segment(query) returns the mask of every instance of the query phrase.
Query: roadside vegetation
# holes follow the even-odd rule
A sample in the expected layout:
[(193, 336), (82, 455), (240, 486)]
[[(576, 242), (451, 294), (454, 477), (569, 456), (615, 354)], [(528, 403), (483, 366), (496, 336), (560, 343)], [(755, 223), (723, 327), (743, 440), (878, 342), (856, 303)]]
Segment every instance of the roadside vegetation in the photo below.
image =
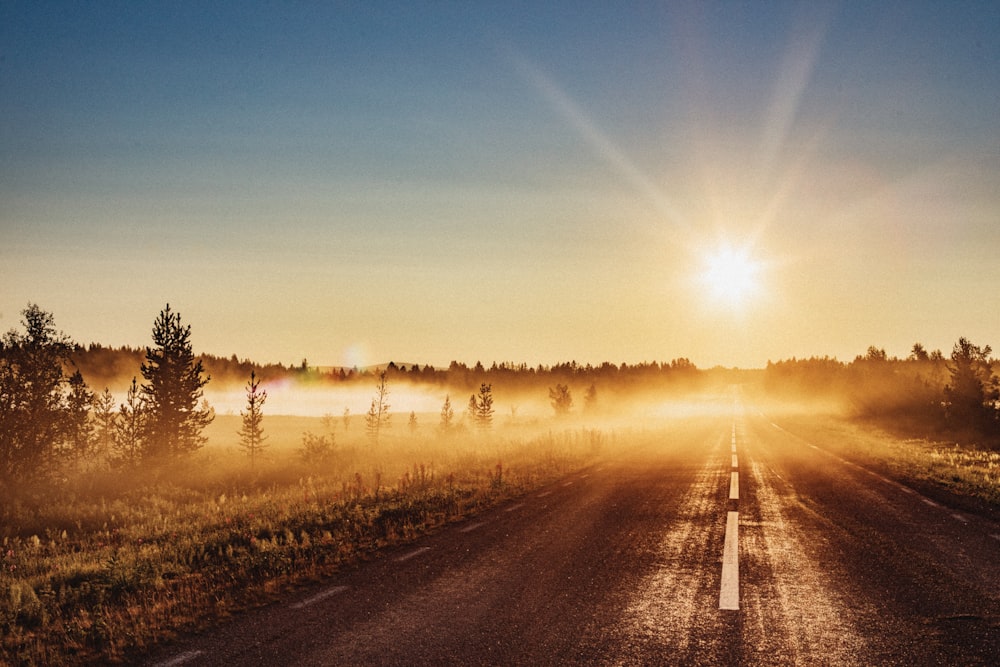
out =
[[(584, 464), (607, 435), (589, 429), (532, 435), (526, 431), (495, 437), (470, 436), (451, 442), (432, 434), (384, 433), (377, 452), (360, 428), (355, 437), (337, 437), (336, 444), (320, 458), (306, 453), (304, 446), (269, 450), (252, 468), (231, 437), (229, 446), (206, 445), (201, 451), (174, 462), (132, 469), (83, 473), (55, 488), (27, 488), (4, 507), (0, 589), (0, 622), (5, 660), (13, 664), (64, 664), (68, 662), (116, 662), (182, 630), (198, 628), (243, 607), (258, 604), (291, 585), (314, 581), (385, 546), (401, 542), (515, 496)], [(225, 417), (222, 425), (235, 435), (239, 418)], [(293, 420), (322, 429), (321, 418)], [(307, 432), (304, 439), (332, 436)]]
[(780, 417), (782, 426), (794, 434), (833, 453), (881, 472), (931, 495), (947, 494), (949, 503), (964, 506), (970, 509), (987, 507), (995, 511), (1000, 510), (1000, 451), (972, 442), (959, 442), (942, 438), (908, 437), (880, 428), (868, 421), (851, 420), (834, 413), (822, 414), (797, 411), (779, 413), (781, 406), (775, 406), (774, 417)]
[(807, 409), (836, 412), (859, 422), (879, 427), (900, 435), (918, 438), (930, 437), (953, 441), (961, 444), (995, 449), (1000, 447), (1000, 384), (997, 373), (1000, 363), (991, 357), (992, 347), (977, 345), (965, 338), (959, 338), (948, 357), (939, 350), (929, 352), (919, 343), (915, 343), (909, 356), (903, 359), (888, 356), (885, 350), (872, 346), (848, 364), (829, 358), (792, 359), (767, 364), (759, 383), (765, 397), (803, 406)]

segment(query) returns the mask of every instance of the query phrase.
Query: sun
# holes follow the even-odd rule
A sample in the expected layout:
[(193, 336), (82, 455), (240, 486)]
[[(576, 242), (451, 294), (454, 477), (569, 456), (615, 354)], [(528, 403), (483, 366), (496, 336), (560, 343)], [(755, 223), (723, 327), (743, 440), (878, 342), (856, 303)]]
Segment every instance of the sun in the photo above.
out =
[(751, 254), (748, 248), (737, 248), (727, 245), (723, 245), (704, 255), (700, 282), (713, 302), (725, 305), (734, 309), (745, 307), (759, 293), (761, 265)]

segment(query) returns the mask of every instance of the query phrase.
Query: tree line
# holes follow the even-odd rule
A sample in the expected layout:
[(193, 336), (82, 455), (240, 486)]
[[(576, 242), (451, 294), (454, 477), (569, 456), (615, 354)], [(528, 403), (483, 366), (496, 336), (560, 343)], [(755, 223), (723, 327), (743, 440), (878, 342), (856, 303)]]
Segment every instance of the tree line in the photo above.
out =
[(826, 356), (769, 362), (764, 373), (763, 385), (770, 393), (786, 397), (843, 401), (855, 416), (913, 426), (913, 430), (945, 432), (973, 437), (1000, 438), (1000, 382), (995, 372), (999, 362), (991, 357), (992, 349), (989, 345), (980, 346), (963, 337), (954, 344), (950, 355), (946, 356), (939, 350), (929, 351), (920, 343), (915, 343), (906, 358), (890, 357), (884, 349), (873, 346), (847, 364)]
[(24, 331), (10, 330), (0, 341), (0, 476), (6, 488), (54, 472), (61, 462), (106, 459), (114, 465), (127, 465), (141, 461), (169, 459), (196, 450), (205, 443), (202, 431), (214, 418), (214, 412), (204, 399), (204, 388), (209, 380), (201, 362), (192, 352), (191, 329), (169, 305), (157, 315), (152, 331), (153, 344), (145, 348), (144, 357), (127, 393), (125, 402), (117, 406), (108, 388), (96, 395), (86, 384), (74, 358), (75, 345), (55, 325), (53, 315), (30, 303), (22, 313)]
[[(261, 411), (267, 395), (261, 387), (262, 378), (269, 380), (295, 377), (304, 382), (349, 382), (376, 379), (376, 391), (365, 424), (373, 443), (390, 421), (389, 381), (429, 382), (471, 393), (466, 411), (471, 425), (487, 430), (493, 422), (493, 384), (515, 390), (550, 382), (549, 401), (557, 417), (568, 415), (574, 404), (569, 382), (587, 387), (583, 399), (584, 412), (595, 410), (598, 382), (616, 393), (667, 386), (696, 389), (709, 374), (683, 358), (664, 363), (579, 365), (575, 361), (546, 367), (495, 363), (489, 367), (452, 362), (447, 369), (390, 364), (378, 370), (319, 370), (304, 363), (289, 367), (193, 354), (190, 326), (168, 304), (153, 321), (152, 344), (139, 351), (131, 348), (81, 347), (56, 328), (53, 315), (30, 303), (22, 313), (23, 331), (12, 330), (0, 337), (0, 480), (6, 487), (56, 471), (63, 462), (105, 461), (114, 467), (168, 460), (196, 451), (207, 441), (202, 432), (215, 418), (203, 391), (212, 376), (205, 367), (212, 366), (231, 379), (249, 377), (240, 443), (253, 462), (265, 447)], [(769, 362), (762, 374), (764, 388), (773, 394), (794, 397), (834, 398), (846, 402), (857, 416), (911, 423), (923, 430), (934, 429), (1000, 438), (1000, 387), (990, 349), (960, 337), (949, 357), (915, 343), (908, 358), (899, 359), (874, 346), (848, 364), (826, 357)], [(107, 385), (100, 394), (90, 390), (81, 369), (94, 378), (106, 378), (109, 369), (118, 376), (130, 368), (134, 373), (123, 402), (117, 404)], [(441, 409), (439, 429), (446, 434), (455, 424), (449, 392)], [(416, 428), (416, 414), (410, 414), (410, 428)], [(313, 442), (320, 449), (331, 443)]]
[[(582, 383), (590, 380), (606, 385), (617, 383), (626, 386), (640, 382), (695, 380), (699, 375), (699, 368), (687, 358), (677, 358), (663, 362), (580, 364), (575, 361), (531, 366), (523, 363), (497, 362), (487, 365), (478, 361), (471, 365), (453, 360), (447, 367), (389, 362), (383, 365), (359, 368), (312, 366), (306, 358), (299, 364), (258, 363), (232, 355), (228, 357), (200, 353), (196, 358), (215, 382), (226, 384), (244, 383), (252, 372), (266, 382), (288, 379), (301, 383), (335, 385), (344, 383), (371, 384), (383, 371), (392, 382), (433, 384), (471, 391), (477, 390), (481, 384), (501, 384), (510, 388), (536, 386), (540, 381)], [(72, 355), (75, 365), (92, 384), (109, 384), (122, 377), (128, 377), (145, 356), (145, 350), (126, 346), (116, 348), (93, 343), (86, 346), (73, 345)]]

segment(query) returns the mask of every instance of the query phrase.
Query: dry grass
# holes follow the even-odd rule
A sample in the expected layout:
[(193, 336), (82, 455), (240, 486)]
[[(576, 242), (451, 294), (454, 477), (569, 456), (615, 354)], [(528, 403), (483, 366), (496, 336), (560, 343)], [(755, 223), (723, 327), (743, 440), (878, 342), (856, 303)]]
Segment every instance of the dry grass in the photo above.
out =
[[(239, 418), (222, 416), (211, 429), (209, 445), (192, 457), (167, 467), (130, 471), (91, 472), (66, 481), (56, 490), (22, 494), (4, 501), (0, 561), (0, 664), (118, 663), (183, 630), (206, 625), (238, 609), (258, 604), (286, 587), (316, 579), (384, 545), (401, 542), (523, 492), (583, 464), (610, 435), (572, 428), (555, 433), (527, 427), (498, 428), (488, 435), (461, 432), (445, 437), (429, 429), (423, 435), (397, 425), (375, 446), (364, 437), (359, 423), (346, 433), (341, 425), (308, 418), (274, 418), (264, 423), (271, 447), (254, 471), (235, 446)], [(325, 459), (302, 462), (296, 455), (306, 429), (325, 436), (331, 426), (335, 429), (332, 452)]]
[(956, 495), (1000, 506), (1000, 453), (988, 446), (933, 439), (901, 437), (867, 422), (847, 419), (832, 415), (821, 417), (814, 415), (790, 414), (782, 417), (782, 423), (795, 433), (823, 447), (852, 459), (864, 461), (885, 470), (898, 479), (911, 481), (923, 486), (945, 490)]

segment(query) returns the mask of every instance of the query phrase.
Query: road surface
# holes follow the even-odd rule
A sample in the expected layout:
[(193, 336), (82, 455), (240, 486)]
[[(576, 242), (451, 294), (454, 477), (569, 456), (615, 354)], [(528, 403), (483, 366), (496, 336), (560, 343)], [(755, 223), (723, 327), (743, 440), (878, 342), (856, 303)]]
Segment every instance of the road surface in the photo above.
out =
[(205, 635), (189, 637), (149, 657), (152, 665), (1000, 665), (1000, 526), (988, 517), (956, 510), (798, 436), (775, 419), (735, 401), (716, 413), (682, 420), (668, 433), (642, 439), (598, 464), (488, 512), (398, 548), (279, 603), (247, 613)]

